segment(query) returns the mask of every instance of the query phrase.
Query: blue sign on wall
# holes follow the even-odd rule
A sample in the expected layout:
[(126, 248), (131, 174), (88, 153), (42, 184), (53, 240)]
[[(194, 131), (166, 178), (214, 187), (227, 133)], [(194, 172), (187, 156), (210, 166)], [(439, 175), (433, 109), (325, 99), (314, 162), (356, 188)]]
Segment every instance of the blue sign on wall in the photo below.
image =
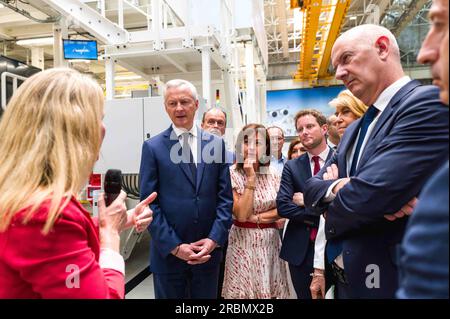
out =
[(81, 59), (96, 60), (98, 59), (97, 44), (96, 40), (83, 41), (85, 40), (63, 40), (63, 44), (64, 56), (65, 59)]
[(267, 91), (267, 126), (275, 125), (281, 127), (284, 131), (286, 136), (297, 136), (294, 123), (294, 118), (297, 112), (304, 109), (316, 109), (321, 112), (326, 116), (328, 116), (334, 113), (335, 109), (329, 106), (329, 102), (336, 97), (341, 91), (345, 90), (345, 86), (333, 86), (329, 87), (322, 87), (303, 89), (272, 91)]

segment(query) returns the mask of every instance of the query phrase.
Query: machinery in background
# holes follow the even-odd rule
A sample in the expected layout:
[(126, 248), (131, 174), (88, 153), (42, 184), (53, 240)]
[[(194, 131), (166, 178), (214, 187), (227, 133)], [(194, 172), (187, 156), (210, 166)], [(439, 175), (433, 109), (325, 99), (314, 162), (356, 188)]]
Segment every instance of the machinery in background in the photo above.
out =
[(32, 75), (41, 71), (41, 69), (35, 67), (7, 57), (0, 55), (0, 117), (5, 109), (7, 104), (14, 93), (17, 89), (26, 79)]
[[(106, 128), (106, 133), (100, 153), (100, 157), (94, 168), (94, 173), (103, 174), (110, 168), (120, 169), (125, 177), (129, 174), (138, 174), (140, 169), (141, 153), (142, 146), (144, 141), (162, 132), (169, 127), (171, 123), (170, 119), (165, 110), (162, 96), (153, 96), (153, 97), (107, 100), (105, 104), (105, 116), (103, 121)], [(202, 115), (206, 110), (206, 106), (204, 100), (200, 98), (199, 107), (196, 114), (195, 123), (200, 127)], [(128, 184), (136, 184), (137, 182), (130, 180)]]

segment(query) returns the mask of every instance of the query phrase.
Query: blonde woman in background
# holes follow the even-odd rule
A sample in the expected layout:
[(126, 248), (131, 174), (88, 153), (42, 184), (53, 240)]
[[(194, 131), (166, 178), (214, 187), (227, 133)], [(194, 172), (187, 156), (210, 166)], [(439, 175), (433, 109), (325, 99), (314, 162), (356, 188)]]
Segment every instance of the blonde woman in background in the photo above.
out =
[(343, 90), (340, 94), (328, 104), (336, 109), (335, 116), (336, 114), (337, 118), (336, 124), (339, 136), (342, 137), (347, 127), (353, 122), (363, 116), (366, 111), (368, 107), (361, 101), (357, 98), (348, 90)]
[(26, 80), (12, 97), (0, 122), (0, 210), (0, 298), (124, 298), (124, 262), (119, 252), (120, 238), (118, 232), (134, 225), (138, 231), (144, 230), (152, 221), (152, 212), (147, 206), (157, 195), (153, 194), (127, 213), (124, 202), (127, 193), (123, 193), (107, 208), (102, 195), (99, 200), (99, 221), (93, 220), (77, 200), (77, 194), (85, 184), (98, 157), (105, 130), (102, 121), (104, 109), (104, 99), (102, 89), (94, 80), (71, 69), (62, 68), (43, 71)]

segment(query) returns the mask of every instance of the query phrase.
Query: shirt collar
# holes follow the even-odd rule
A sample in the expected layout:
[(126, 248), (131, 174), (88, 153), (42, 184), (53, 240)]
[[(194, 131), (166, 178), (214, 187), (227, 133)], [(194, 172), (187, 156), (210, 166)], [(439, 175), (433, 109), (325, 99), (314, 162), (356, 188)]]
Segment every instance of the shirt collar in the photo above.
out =
[(401, 88), (411, 81), (411, 78), (408, 76), (404, 76), (392, 84), (382, 92), (376, 101), (375, 100), (374, 106), (382, 113), (385, 109), (394, 96), (396, 95)]
[(279, 158), (279, 159), (273, 156), (272, 154), (271, 159), (272, 162), (285, 163), (286, 161), (286, 159), (284, 155), (282, 154), (281, 158)]
[[(326, 149), (318, 155), (320, 159), (321, 159), (325, 162), (327, 161), (327, 157), (328, 157), (330, 151), (330, 147), (327, 145)], [(312, 157), (315, 155), (313, 155), (308, 152), (307, 152), (310, 162), (312, 161)]]
[(192, 133), (191, 134), (195, 137), (197, 137), (197, 126), (194, 124), (190, 130), (186, 130), (185, 128), (179, 128), (172, 124), (172, 126), (173, 130), (179, 139), (180, 135), (186, 132)]

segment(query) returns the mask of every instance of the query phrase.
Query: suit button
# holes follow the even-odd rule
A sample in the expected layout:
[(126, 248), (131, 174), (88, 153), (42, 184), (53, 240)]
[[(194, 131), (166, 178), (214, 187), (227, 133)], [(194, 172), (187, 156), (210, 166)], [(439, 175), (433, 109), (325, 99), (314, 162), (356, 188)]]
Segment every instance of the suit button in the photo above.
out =
[(345, 253), (345, 255), (350, 255), (350, 251), (346, 250)]
[(198, 220), (196, 218), (194, 221), (194, 224), (198, 224)]
[(336, 232), (334, 228), (330, 228), (328, 232), (330, 233), (328, 234), (334, 235)]

